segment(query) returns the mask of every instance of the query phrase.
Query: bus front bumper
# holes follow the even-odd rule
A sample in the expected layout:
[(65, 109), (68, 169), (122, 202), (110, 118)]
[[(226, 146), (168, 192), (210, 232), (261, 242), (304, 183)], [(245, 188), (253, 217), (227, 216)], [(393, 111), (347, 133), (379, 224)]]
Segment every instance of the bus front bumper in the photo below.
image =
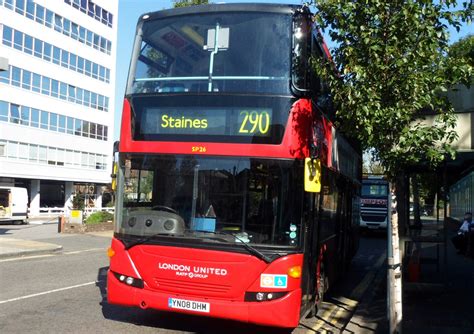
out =
[[(301, 291), (300, 289), (288, 292), (284, 297), (270, 301), (260, 302), (230, 301), (232, 300), (206, 298), (165, 292), (147, 289), (146, 287), (142, 289), (129, 286), (121, 282), (109, 270), (107, 285), (107, 295), (109, 303), (127, 306), (136, 306), (145, 309), (149, 308), (171, 312), (175, 312), (206, 316), (216, 318), (235, 320), (259, 325), (292, 328), (297, 327), (300, 319)], [(172, 300), (176, 300), (207, 305), (207, 307), (200, 310), (191, 310), (180, 308), (176, 308), (176, 305), (172, 306)]]

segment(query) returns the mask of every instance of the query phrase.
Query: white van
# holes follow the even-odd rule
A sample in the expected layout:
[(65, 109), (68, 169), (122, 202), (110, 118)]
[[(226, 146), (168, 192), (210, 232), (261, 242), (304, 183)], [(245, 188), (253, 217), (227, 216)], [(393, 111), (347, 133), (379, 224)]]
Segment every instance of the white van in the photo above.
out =
[(26, 223), (28, 208), (28, 197), (26, 188), (0, 186), (0, 222), (7, 221), (17, 221)]

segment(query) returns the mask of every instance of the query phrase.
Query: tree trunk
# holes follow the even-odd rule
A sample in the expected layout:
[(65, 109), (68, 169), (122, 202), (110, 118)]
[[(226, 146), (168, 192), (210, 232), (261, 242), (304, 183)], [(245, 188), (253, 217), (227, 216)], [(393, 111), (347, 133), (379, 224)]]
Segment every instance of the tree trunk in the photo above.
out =
[(397, 333), (401, 333), (402, 325), (402, 286), (401, 263), (401, 250), (403, 250), (403, 241), (401, 244), (399, 239), (403, 239), (406, 234), (408, 223), (408, 207), (409, 203), (408, 196), (408, 183), (404, 173), (399, 172), (395, 180), (395, 190), (397, 206), (396, 212), (392, 215), (387, 229), (388, 239), (388, 257), (387, 261), (388, 265), (387, 282), (389, 324), (390, 334)]
[(421, 217), (420, 202), (420, 191), (419, 176), (415, 174), (412, 178), (413, 200), (413, 211), (414, 219), (413, 228), (418, 229), (422, 228), (421, 227), (421, 220), (420, 215)]
[(398, 225), (398, 215), (396, 212), (392, 217), (390, 229), (388, 232), (390, 242), (388, 255), (388, 277), (389, 309), (389, 324), (390, 334), (401, 333), (402, 323), (402, 280), (400, 256)]
[(403, 238), (407, 235), (409, 219), (409, 188), (408, 179), (403, 172), (399, 172), (395, 180), (395, 191), (397, 203), (398, 222), (399, 232), (399, 236)]

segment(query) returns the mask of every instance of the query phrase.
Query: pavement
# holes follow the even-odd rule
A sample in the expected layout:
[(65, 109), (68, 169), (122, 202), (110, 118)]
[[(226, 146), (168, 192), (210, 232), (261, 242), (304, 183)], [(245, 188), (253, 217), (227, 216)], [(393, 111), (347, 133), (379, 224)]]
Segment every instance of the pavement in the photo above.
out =
[[(4, 259), (20, 257), (33, 256), (58, 253), (63, 249), (63, 245), (35, 240), (33, 240), (29, 237), (22, 236), (21, 230), (25, 226), (15, 225), (8, 225), (2, 224), (0, 227), (0, 260)], [(58, 225), (58, 216), (50, 216), (52, 217), (31, 218), (27, 221), (29, 225)], [(92, 232), (87, 234), (103, 237), (112, 237), (114, 231), (103, 231), (99, 232)], [(3, 232), (6, 230), (17, 232), (7, 234)]]
[[(402, 316), (401, 331), (405, 334), (431, 333), (436, 334), (474, 334), (474, 259), (458, 253), (451, 241), (451, 237), (455, 235), (458, 225), (449, 223), (446, 247), (446, 259), (444, 255), (444, 244), (438, 245), (432, 241), (419, 243), (418, 263), (406, 259), (404, 263), (402, 303)], [(373, 282), (371, 287), (363, 297), (347, 326), (340, 332), (347, 333), (389, 333), (389, 327), (387, 317), (387, 285), (386, 266), (382, 266)], [(425, 219), (419, 235), (429, 237), (435, 235), (436, 225), (433, 220)], [(411, 269), (407, 270), (409, 262)]]

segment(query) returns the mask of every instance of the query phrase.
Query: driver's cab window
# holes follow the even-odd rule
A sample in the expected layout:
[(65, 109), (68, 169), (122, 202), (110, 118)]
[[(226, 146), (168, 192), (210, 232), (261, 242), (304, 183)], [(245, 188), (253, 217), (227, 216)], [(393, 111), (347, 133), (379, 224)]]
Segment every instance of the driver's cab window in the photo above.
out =
[(128, 206), (147, 206), (151, 205), (152, 200), (153, 196), (153, 179), (154, 173), (153, 171), (132, 169), (130, 171), (130, 177), (126, 179), (124, 194), (124, 202), (126, 202)]

